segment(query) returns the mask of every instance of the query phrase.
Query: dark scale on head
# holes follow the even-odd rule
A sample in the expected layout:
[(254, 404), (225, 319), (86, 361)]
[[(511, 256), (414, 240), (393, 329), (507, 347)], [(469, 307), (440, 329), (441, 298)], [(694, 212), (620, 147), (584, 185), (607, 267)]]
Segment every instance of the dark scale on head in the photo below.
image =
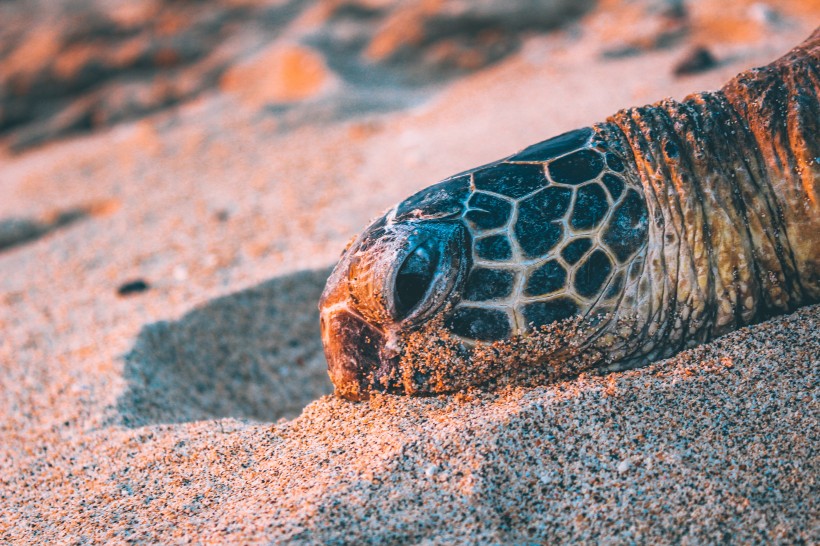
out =
[(477, 189), (500, 194), (516, 199), (531, 193), (548, 184), (542, 165), (501, 163), (476, 171), (473, 176), (474, 184)]
[(489, 195), (476, 192), (469, 198), (468, 205), (470, 209), (465, 215), (465, 218), (477, 228), (482, 229), (493, 229), (505, 225), (510, 216), (512, 209), (512, 205), (508, 202), (502, 199)]
[(625, 184), (623, 180), (619, 176), (609, 173), (603, 175), (602, 181), (607, 188), (613, 200), (617, 200), (623, 192)]
[(610, 283), (604, 296), (604, 299), (610, 299), (615, 297), (619, 295), (623, 286), (624, 274), (623, 272), (617, 272), (611, 283)]
[(511, 334), (511, 327), (508, 315), (503, 311), (496, 309), (477, 308), (461, 306), (456, 308), (454, 313), (447, 320), (447, 327), (457, 335), (467, 338), (483, 341), (493, 341), (508, 338)]
[(580, 267), (576, 270), (574, 282), (575, 291), (580, 295), (587, 298), (597, 295), (612, 271), (612, 262), (604, 251), (599, 249), (594, 251)]
[(476, 240), (475, 245), (475, 252), (477, 257), (485, 260), (500, 261), (509, 260), (512, 256), (512, 250), (511, 245), (507, 236), (502, 234), (484, 237)]
[(395, 219), (400, 221), (409, 218), (442, 218), (460, 215), (463, 211), (465, 201), (470, 191), (470, 175), (465, 175), (433, 185), (415, 194), (398, 205)]
[(568, 264), (573, 265), (577, 263), (592, 246), (592, 240), (588, 238), (582, 238), (580, 239), (575, 239), (569, 242), (561, 251), (561, 255)]
[(566, 188), (551, 187), (547, 188), (527, 199), (519, 204), (518, 216), (515, 226), (515, 233), (517, 241), (524, 252), (528, 257), (536, 257), (543, 256), (557, 244), (563, 235), (563, 226), (556, 222), (566, 214), (571, 199), (572, 191)]
[(554, 322), (570, 318), (579, 312), (579, 308), (575, 301), (564, 296), (543, 302), (535, 302), (527, 304), (523, 307), (522, 312), (527, 323), (532, 325), (536, 328), (548, 325)]
[(597, 151), (590, 149), (584, 149), (579, 151), (552, 161), (549, 165), (549, 172), (552, 179), (557, 183), (577, 185), (595, 178), (601, 173), (604, 167), (604, 163), (603, 156)]
[(519, 220), (516, 225), (515, 230), (519, 245), (528, 258), (535, 258), (543, 256), (558, 244), (563, 235), (563, 225), (556, 223), (551, 223), (539, 226), (536, 224), (526, 223)]
[(582, 128), (565, 133), (550, 139), (528, 147), (517, 154), (508, 159), (508, 161), (546, 161), (582, 147), (588, 143), (593, 132), (591, 128)]
[(606, 154), (606, 163), (609, 168), (614, 171), (619, 172), (623, 172), (624, 168), (624, 165), (620, 157), (613, 153), (610, 152)]
[(603, 236), (604, 243), (612, 250), (619, 262), (623, 263), (639, 249), (646, 242), (648, 230), (648, 215), (644, 199), (635, 189), (629, 189), (621, 203), (614, 210)]
[(551, 260), (532, 272), (524, 288), (524, 294), (527, 296), (539, 296), (548, 294), (564, 288), (567, 276), (565, 269), (556, 261)]
[(512, 272), (504, 270), (481, 268), (475, 268), (470, 273), (465, 288), (464, 299), (472, 301), (483, 301), (507, 297), (512, 293), (514, 281), (514, 276)]
[(586, 185), (578, 189), (572, 215), (570, 219), (570, 224), (574, 229), (583, 230), (590, 229), (597, 226), (606, 215), (608, 211), (609, 206), (604, 189), (597, 183)]

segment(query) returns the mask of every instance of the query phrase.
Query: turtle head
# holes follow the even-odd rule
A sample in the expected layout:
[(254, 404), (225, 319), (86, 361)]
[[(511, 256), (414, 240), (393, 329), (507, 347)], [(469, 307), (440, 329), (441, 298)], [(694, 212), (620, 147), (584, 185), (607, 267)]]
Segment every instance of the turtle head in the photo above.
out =
[(330, 375), (339, 395), (353, 399), (367, 398), (369, 392), (412, 393), (446, 392), (485, 382), (503, 371), (503, 358), (487, 358), (481, 347), (492, 346), (497, 356), (502, 345), (514, 356), (525, 352), (536, 359), (544, 356), (518, 347), (527, 336), (558, 323), (612, 309), (623, 292), (629, 267), (645, 246), (647, 218), (643, 195), (625, 181), (623, 161), (593, 139), (592, 129), (580, 129), (533, 146), (506, 159), (445, 180), (407, 198), (365, 229), (344, 253), (328, 281), (320, 302), (322, 336)]
[(344, 253), (329, 279), (320, 301), (322, 336), (330, 376), (339, 394), (352, 399), (365, 398), (369, 391), (402, 392), (400, 361), (403, 336), (426, 323), (446, 308), (452, 307), (460, 297), (471, 264), (470, 235), (460, 218), (463, 202), (453, 192), (465, 194), (468, 188), (445, 181), (414, 196), (375, 221), (358, 236)]

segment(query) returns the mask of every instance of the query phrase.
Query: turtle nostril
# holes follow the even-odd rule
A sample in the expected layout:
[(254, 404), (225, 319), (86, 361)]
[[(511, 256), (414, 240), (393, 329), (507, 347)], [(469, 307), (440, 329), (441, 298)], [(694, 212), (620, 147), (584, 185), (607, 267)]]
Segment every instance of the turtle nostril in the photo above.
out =
[(396, 312), (400, 318), (405, 316), (420, 304), (432, 283), (435, 275), (436, 261), (430, 251), (423, 247), (418, 247), (407, 257), (400, 267), (395, 279), (394, 301)]

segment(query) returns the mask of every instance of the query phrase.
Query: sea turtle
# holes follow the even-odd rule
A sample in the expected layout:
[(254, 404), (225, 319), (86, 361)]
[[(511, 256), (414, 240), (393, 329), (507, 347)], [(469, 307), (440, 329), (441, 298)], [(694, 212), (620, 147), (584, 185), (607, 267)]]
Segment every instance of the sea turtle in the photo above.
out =
[(820, 300), (820, 99), (820, 32), (818, 28), (806, 42), (769, 66), (742, 72), (720, 90), (620, 111), (605, 122), (572, 131), (534, 145), (501, 160), (446, 179), (404, 200), (366, 228), (348, 247), (328, 281), (320, 302), (322, 334), (330, 375), (338, 394), (351, 399), (365, 399), (371, 391), (411, 394), (451, 392), (477, 385), (536, 384), (588, 370), (624, 369), (667, 356), (740, 327)]

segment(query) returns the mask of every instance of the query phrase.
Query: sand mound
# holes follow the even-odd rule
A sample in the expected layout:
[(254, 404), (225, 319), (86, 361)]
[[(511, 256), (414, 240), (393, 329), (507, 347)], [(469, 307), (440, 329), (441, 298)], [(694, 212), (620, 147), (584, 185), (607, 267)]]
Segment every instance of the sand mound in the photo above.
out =
[(261, 543), (498, 543), (622, 541), (626, 542), (739, 543), (812, 543), (817, 541), (818, 393), (820, 362), (820, 305), (725, 337), (644, 369), (600, 377), (588, 376), (553, 386), (470, 396), (415, 399), (385, 396), (358, 405), (328, 396), (312, 404), (295, 420), (272, 426), (226, 420), (127, 429), (112, 427), (66, 441), (58, 450), (39, 451), (7, 460), (0, 475), (6, 509), (0, 517), (0, 538), (11, 541), (162, 542), (187, 541)]
[(188, 313), (177, 321), (150, 324), (143, 327), (132, 350), (125, 356), (124, 377), (129, 385), (116, 404), (124, 425), (132, 427), (158, 423), (173, 423), (226, 417), (270, 421), (298, 415), (306, 404), (332, 391), (322, 350), (316, 305), (329, 271), (321, 270), (291, 274), (213, 301)]

